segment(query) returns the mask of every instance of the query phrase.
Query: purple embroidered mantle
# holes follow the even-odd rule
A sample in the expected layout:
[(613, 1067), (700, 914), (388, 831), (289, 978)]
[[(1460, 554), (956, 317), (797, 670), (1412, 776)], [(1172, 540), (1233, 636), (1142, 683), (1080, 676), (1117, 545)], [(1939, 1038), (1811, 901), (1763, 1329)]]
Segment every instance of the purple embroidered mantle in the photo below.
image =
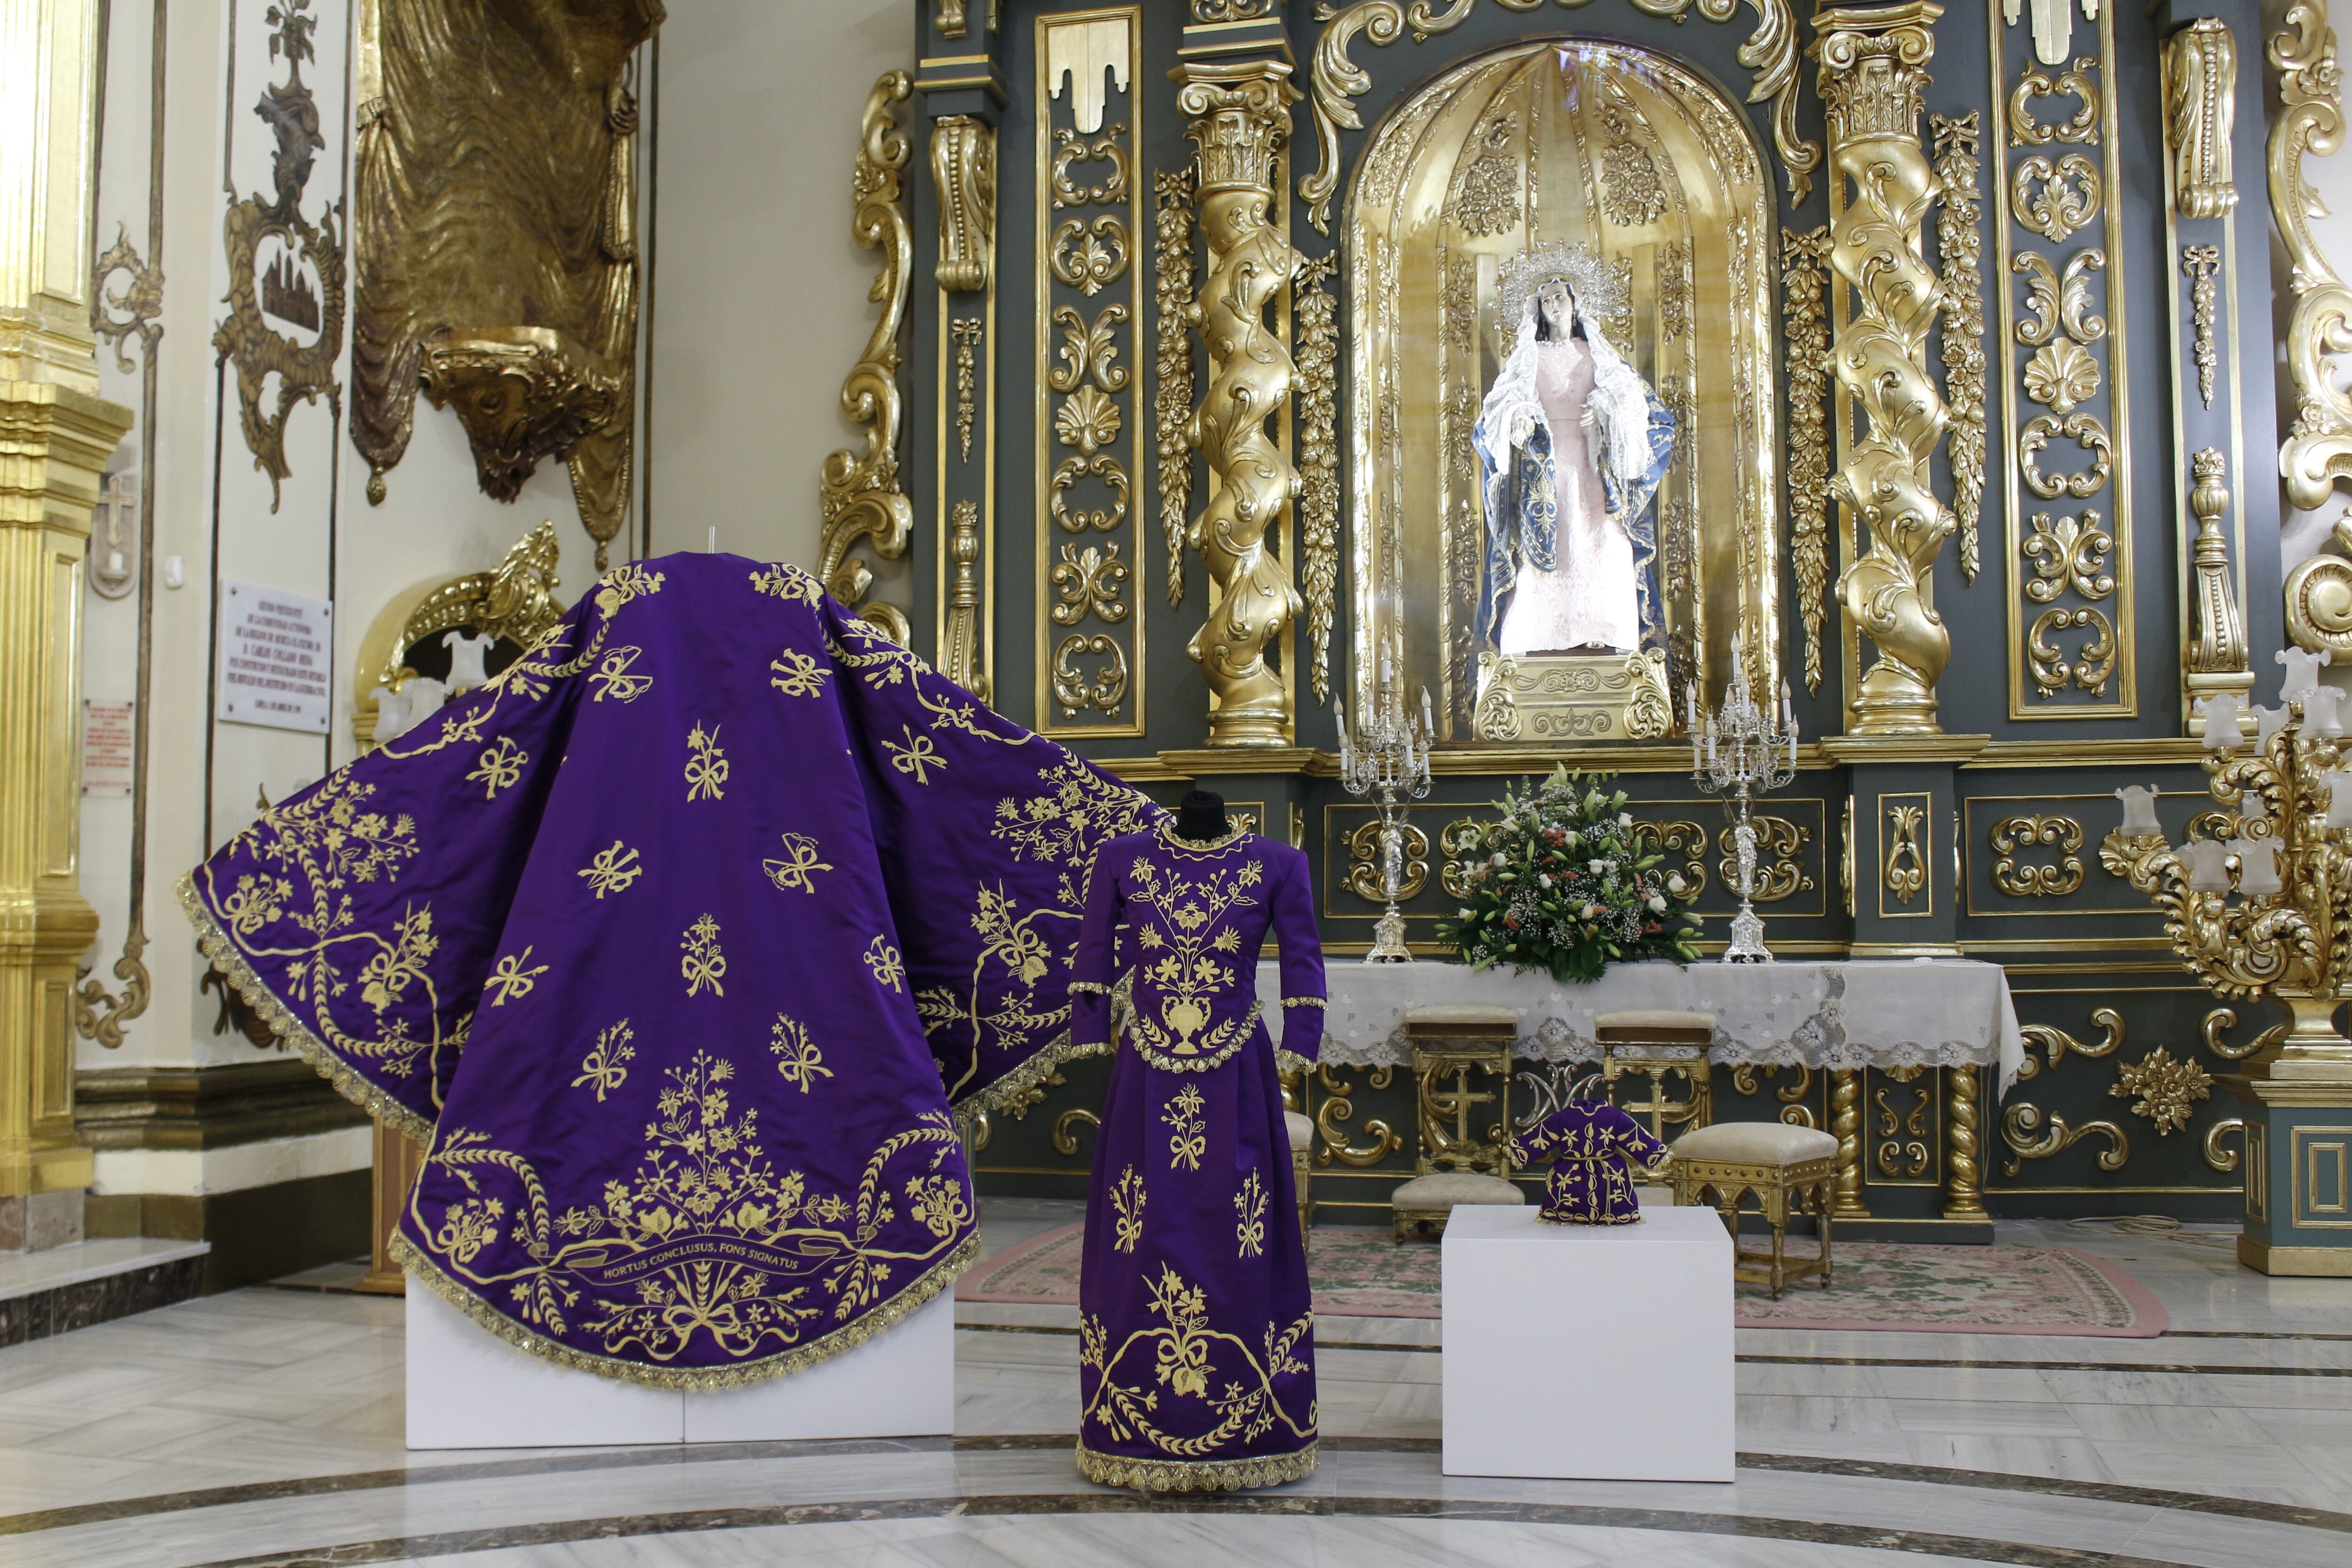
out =
[(1630, 1172), (1629, 1156), (1651, 1166), (1666, 1152), (1665, 1147), (1624, 1110), (1604, 1101), (1571, 1100), (1533, 1126), (1519, 1131), (1510, 1142), (1510, 1159), (1518, 1165), (1552, 1164), (1539, 1218), (1556, 1223), (1610, 1225), (1638, 1223), (1641, 1215)]
[(1105, 845), (1095, 869), (1072, 984), (1074, 1040), (1109, 1040), (1110, 990), (1120, 974), (1132, 976), (1121, 1050), (1111, 1067), (1093, 1167), (1081, 1276), (1079, 1467), (1091, 1480), (1155, 1491), (1255, 1487), (1295, 1479), (1315, 1468), (1317, 1427), (1310, 1291), (1290, 1165), (1290, 1144), (1274, 1051), (1255, 998), (1255, 970), (1269, 928), (1280, 944), (1285, 1050), (1312, 1059), (1321, 1030), (1326, 989), (1306, 857), (1285, 845), (1244, 833), (1205, 846), (1176, 838), (1167, 825)]
[(950, 1104), (997, 1104), (1070, 1052), (1065, 985), (1097, 847), (1165, 815), (1128, 786), (1004, 720), (831, 601), (806, 573), (709, 553), (621, 566), (518, 664), (404, 737), (270, 810), (180, 884), (206, 953), (268, 1021), (346, 1094), (430, 1147), (394, 1245), (408, 1269), (493, 1330), (550, 1359), (638, 1382), (704, 1388), (793, 1372), (861, 1341), (947, 1286), (978, 1248), (970, 1185)]

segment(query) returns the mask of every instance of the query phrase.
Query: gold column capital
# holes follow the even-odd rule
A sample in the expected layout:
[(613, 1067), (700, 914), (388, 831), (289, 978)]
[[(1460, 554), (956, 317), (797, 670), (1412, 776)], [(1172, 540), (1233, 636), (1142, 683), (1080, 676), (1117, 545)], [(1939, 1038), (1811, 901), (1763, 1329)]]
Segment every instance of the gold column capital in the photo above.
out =
[(0, 381), (54, 382), (93, 395), (99, 385), (89, 310), (93, 274), (89, 233), (99, 20), (99, 0), (0, 0)]
[(58, 382), (0, 381), (0, 529), (53, 529), (86, 542), (105, 466), (135, 418), (132, 410)]

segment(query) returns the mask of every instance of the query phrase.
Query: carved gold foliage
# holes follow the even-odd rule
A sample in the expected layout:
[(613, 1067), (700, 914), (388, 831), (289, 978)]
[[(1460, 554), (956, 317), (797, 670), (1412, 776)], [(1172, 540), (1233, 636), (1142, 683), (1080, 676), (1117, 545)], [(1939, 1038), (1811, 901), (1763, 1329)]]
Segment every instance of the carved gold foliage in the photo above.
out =
[(352, 439), (370, 464), (369, 499), (379, 500), (410, 439), (419, 387), (465, 427), (485, 493), (510, 500), (542, 458), (562, 460), (600, 571), (625, 521), (631, 494), (638, 289), (634, 149), (638, 113), (630, 74), (634, 52), (663, 19), (659, 5), (543, 10), (474, 5), (464, 0), (368, 0), (355, 25), (371, 46), (358, 51)]
[(1475, 154), (1461, 162), (1443, 215), (1468, 235), (1481, 237), (1504, 233), (1520, 222), (1520, 167), (1514, 147), (1517, 132), (1516, 106), (1507, 98), (1492, 105), (1470, 140)]
[[(1054, 207), (1066, 208), (1090, 205), (1116, 205), (1128, 200), (1131, 174), (1129, 154), (1123, 143), (1128, 127), (1114, 123), (1091, 142), (1069, 128), (1058, 128), (1052, 133), (1056, 148), (1050, 160), (1049, 183)], [(1097, 162), (1108, 164), (1108, 173), (1100, 184), (1086, 184), (1074, 180), (1073, 174), (1078, 164)]]
[(2317, 510), (2340, 479), (2352, 478), (2352, 395), (2330, 372), (2331, 357), (2352, 348), (2352, 294), (2311, 232), (2310, 219), (2328, 210), (2307, 178), (2305, 158), (2330, 156), (2341, 143), (2344, 127), (2335, 37), (2325, 0), (2294, 0), (2265, 51), (2277, 75), (2280, 107), (2272, 125), (2266, 153), (2271, 209), (2291, 268), (2289, 281), (2296, 298), (2284, 344), (2289, 373), (2297, 395), (2297, 415), (2281, 451), (2280, 467), (2290, 504), (2302, 510)]
[(975, 399), (977, 352), (985, 333), (985, 319), (974, 317), (953, 320), (949, 326), (955, 344), (956, 420), (961, 460), (969, 462), (976, 413)]
[(1898, 805), (1887, 807), (1888, 846), (1882, 871), (1882, 885), (1901, 903), (1907, 904), (1924, 889), (1927, 879), (1924, 836), (1926, 807)]
[[(2027, 423), (2018, 438), (2018, 461), (2021, 481), (2032, 493), (2043, 499), (2054, 499), (2063, 494), (2084, 500), (2104, 489), (2112, 474), (2113, 442), (2103, 421), (2090, 412), (2079, 410), (2062, 418), (2053, 416), (2037, 416)], [(2069, 437), (2092, 456), (2091, 467), (2070, 474), (2042, 472), (2037, 458), (2054, 437)]]
[[(1328, 234), (1330, 205), (1341, 174), (1339, 132), (1363, 129), (1352, 100), (1370, 89), (1371, 77), (1350, 58), (1350, 47), (1360, 36), (1376, 47), (1390, 47), (1410, 29), (1416, 44), (1456, 29), (1474, 13), (1476, 0), (1359, 0), (1343, 5), (1326, 0), (1317, 7), (1316, 19), (1326, 24), (1317, 45), (1311, 69), (1311, 110), (1319, 153), (1317, 168), (1299, 176), (1297, 188), (1316, 229)], [(1797, 123), (1800, 35), (1790, 0), (1743, 0), (1757, 17), (1757, 26), (1737, 52), (1739, 62), (1754, 72), (1748, 102), (1771, 101), (1774, 141), (1790, 188), (1791, 205), (1801, 205), (1810, 193), (1811, 173), (1822, 165), (1822, 148), (1801, 134)], [(1709, 21), (1725, 22), (1733, 16), (1742, 0), (1631, 0), (1643, 13), (1680, 21), (1694, 10)], [(1533, 10), (1541, 0), (1501, 0), (1508, 10)], [(1574, 9), (1591, 0), (1557, 0), (1561, 6)]]
[[(2084, 841), (2082, 826), (2071, 816), (2032, 815), (2005, 817), (1994, 824), (1990, 835), (1990, 846), (1999, 857), (1990, 871), (1990, 882), (2001, 892), (2014, 898), (2066, 897), (2080, 889), (2084, 878), (2084, 865), (2078, 856)], [(2054, 847), (2061, 856), (2056, 864), (2019, 866), (2018, 852), (2032, 846)]]
[[(2120, 1014), (2109, 1006), (2100, 1006), (2090, 1015), (2090, 1023), (2102, 1031), (2102, 1038), (2087, 1046), (2066, 1031), (2052, 1026), (2030, 1025), (2020, 1027), (2027, 1048), (2018, 1074), (2019, 1083), (2036, 1078), (2046, 1068), (2053, 1069), (2067, 1054), (2095, 1058), (2112, 1055), (2122, 1043), (2126, 1026)], [(2044, 1059), (2038, 1059), (2032, 1054), (2034, 1047), (2042, 1047)]]
[(2103, 1137), (2109, 1145), (2098, 1153), (2095, 1164), (2103, 1172), (2122, 1170), (2131, 1155), (2128, 1135), (2116, 1123), (2103, 1120), (2089, 1121), (2077, 1126), (2030, 1101), (2011, 1101), (2002, 1112), (2002, 1137), (2011, 1155), (2003, 1164), (2004, 1174), (2015, 1176), (2024, 1161), (2048, 1158), (2061, 1152), (2087, 1137)]
[(1115, 216), (1098, 216), (1089, 228), (1083, 218), (1067, 218), (1054, 230), (1047, 251), (1052, 276), (1090, 298), (1124, 275), (1129, 261), (1129, 242), (1126, 225)]
[(1154, 174), (1156, 356), (1158, 384), (1154, 397), (1160, 521), (1168, 555), (1168, 597), (1171, 608), (1181, 605), (1185, 589), (1184, 542), (1189, 510), (1192, 451), (1187, 436), (1193, 395), (1193, 368), (1186, 330), (1192, 292), (1194, 269), (1191, 239), (1192, 170), (1188, 169)]
[[(2093, 58), (2076, 59), (2072, 68), (2058, 73), (2054, 79), (2045, 70), (2030, 69), (2021, 76), (2008, 100), (2008, 125), (2011, 146), (2047, 146), (2056, 143), (2096, 146), (2100, 139), (2101, 101), (2094, 76), (2097, 62)], [(2035, 100), (2055, 97), (2073, 97), (2079, 106), (2070, 117), (2055, 121), (2043, 121), (2032, 108)]]
[(2036, 513), (2032, 520), (2032, 532), (2021, 544), (2021, 553), (2032, 562), (2035, 575), (2024, 584), (2025, 596), (2037, 603), (2050, 603), (2070, 589), (2086, 599), (2104, 599), (2115, 592), (2116, 580), (2104, 569), (2114, 542), (2099, 512), (2087, 510), (2078, 517), (2053, 518), (2050, 513)]
[[(286, 424), (295, 405), (324, 398), (340, 414), (341, 385), (333, 373), (341, 351), (345, 310), (345, 238), (331, 203), (314, 222), (301, 211), (309, 178), (326, 144), (311, 88), (302, 78), (302, 65), (316, 58), (310, 0), (289, 0), (272, 11), (271, 61), (285, 64), (287, 81), (265, 85), (254, 110), (275, 134), (274, 196), (248, 195), (231, 205), (223, 218), (223, 240), (228, 269), (227, 311), (213, 337), (216, 352), (236, 372), (241, 428), (256, 468), (270, 476), (275, 512), (283, 479), (290, 476), (284, 443)], [(273, 241), (290, 284), (261, 273), (260, 250)], [(310, 344), (268, 326), (264, 312), (316, 330)], [(126, 267), (127, 244), (118, 243), (100, 263), (98, 277)], [(264, 398), (273, 376), (277, 381), (274, 409), (264, 409)], [(362, 309), (367, 310), (369, 278), (363, 269)], [(368, 195), (366, 163), (362, 163), (362, 201)], [(369, 145), (363, 120), (362, 158)], [(362, 371), (362, 405), (369, 385)], [(413, 404), (413, 382), (403, 406)]]
[(1958, 531), (1962, 579), (1973, 583), (1980, 564), (1979, 521), (1983, 483), (1986, 436), (1984, 299), (1981, 262), (1979, 116), (1973, 111), (1961, 117), (1929, 116), (1937, 174), (1944, 186), (1944, 210), (1938, 221), (1939, 262), (1948, 313), (1940, 342), (1950, 423), (1947, 451), (1954, 485), (1954, 510)]
[[(1123, 645), (1108, 635), (1075, 633), (1062, 640), (1055, 647), (1052, 667), (1052, 692), (1065, 718), (1075, 718), (1090, 708), (1116, 718), (1125, 697), (1130, 679), (1128, 659)], [(1081, 658), (1101, 660), (1090, 672), (1077, 662)]]
[(2236, 60), (2235, 42), (2223, 20), (2210, 16), (2197, 18), (2166, 42), (2163, 58), (2168, 145), (2173, 159), (2176, 210), (2184, 219), (2221, 218), (2234, 209), (2239, 196), (2233, 182), (2231, 143), (2234, 122)]
[(1805, 631), (1804, 676), (1808, 691), (1819, 691), (1822, 680), (1822, 634), (1828, 574), (1827, 555), (1830, 452), (1828, 416), (1828, 365), (1827, 279), (1824, 267), (1831, 239), (1825, 226), (1810, 231), (1782, 230), (1783, 317), (1789, 384), (1790, 546), (1801, 615)]
[[(1057, 354), (1062, 363), (1047, 371), (1046, 383), (1052, 391), (1073, 393), (1090, 373), (1102, 393), (1116, 393), (1126, 389), (1130, 380), (1129, 370), (1116, 362), (1119, 352), (1117, 327), (1129, 319), (1127, 306), (1111, 302), (1089, 323), (1077, 309), (1066, 305), (1054, 309), (1050, 319), (1063, 330), (1064, 342)], [(1108, 437), (1116, 438), (1117, 416), (1114, 405)]]
[[(1802, 863), (1804, 847), (1810, 843), (1810, 829), (1781, 816), (1757, 814), (1750, 820), (1756, 835), (1756, 867), (1751, 898), (1756, 902), (1782, 901), (1816, 885)], [(1718, 868), (1725, 886), (1737, 891), (1738, 880), (1734, 830), (1727, 826), (1718, 831), (1717, 847), (1721, 858)]]
[(2027, 275), (2027, 307), (2035, 319), (2019, 322), (2014, 329), (2018, 341), (2030, 346), (2049, 344), (2062, 331), (2082, 345), (2095, 342), (2106, 334), (2105, 318), (2090, 313), (2090, 272), (2103, 270), (2107, 263), (2104, 250), (2089, 247), (2068, 258), (2062, 275), (2042, 254), (2032, 251), (2021, 252), (2013, 259), (2012, 271)]
[[(1114, 531), (1123, 523), (1129, 510), (1130, 481), (1122, 464), (1108, 451), (1069, 458), (1057, 465), (1049, 481), (1049, 514), (1065, 531), (1076, 532), (1090, 530), (1100, 532)], [(1079, 479), (1089, 475), (1102, 480), (1112, 493), (1112, 505), (1104, 509), (1068, 508), (1067, 492)]]
[(1330, 692), (1329, 654), (1339, 572), (1340, 501), (1336, 403), (1338, 344), (1336, 303), (1328, 285), (1337, 269), (1336, 252), (1309, 259), (1298, 274), (1293, 311), (1297, 329), (1299, 509), (1301, 527), (1300, 569), (1309, 636), (1311, 685), (1318, 700), (1328, 701)]
[(1217, 484), (1201, 513), (1188, 523), (1186, 543), (1200, 552), (1218, 591), (1215, 604), (1187, 646), (1211, 692), (1210, 745), (1286, 745), (1293, 713), (1288, 686), (1266, 660), (1267, 648), (1304, 607), (1284, 563), (1267, 548), (1266, 535), (1301, 487), (1299, 474), (1265, 429), (1265, 420), (1283, 410), (1295, 385), (1296, 366), (1265, 313), (1276, 292), (1293, 278), (1304, 260), (1267, 219), (1275, 160), (1289, 132), (1289, 102), (1297, 96), (1279, 62), (1261, 61), (1227, 66), (1190, 62), (1180, 68), (1179, 107), (1198, 153), (1198, 218), (1213, 260), (1192, 310), (1210, 362), (1209, 390), (1187, 425), (1188, 442), (1203, 453)]
[(1709, 875), (1706, 860), (1709, 838), (1706, 829), (1698, 823), (1684, 819), (1660, 821), (1637, 820), (1632, 830), (1633, 843), (1640, 851), (1658, 853), (1670, 861), (1680, 859), (1679, 868), (1668, 868), (1666, 882), (1669, 897), (1683, 903), (1695, 902), (1705, 889)]
[(2211, 407), (2220, 358), (2217, 339), (2219, 294), (2217, 278), (2221, 265), (2221, 247), (2214, 245), (2183, 246), (2179, 268), (2191, 283), (2193, 337), (2193, 354), (2201, 402), (2206, 408)]
[(864, 448), (839, 448), (825, 458), (820, 475), (821, 538), (817, 575), (833, 595), (901, 645), (910, 640), (911, 629), (904, 611), (889, 604), (864, 602), (874, 579), (872, 569), (850, 552), (861, 542), (884, 560), (902, 558), (912, 539), (912, 505), (899, 486), (898, 447), (903, 400), (898, 379), (898, 342), (911, 281), (911, 228), (901, 176), (909, 161), (909, 146), (894, 109), (912, 94), (909, 74), (896, 69), (879, 77), (866, 100), (853, 183), (853, 235), (862, 247), (881, 252), (881, 264), (868, 298), (882, 307), (864, 351), (844, 383), (840, 402), (845, 415), (866, 430)]
[(1609, 221), (1621, 226), (1634, 226), (1653, 222), (1665, 211), (1669, 200), (1650, 152), (1634, 140), (1632, 131), (1633, 117), (1623, 106), (1612, 102), (1604, 105), (1600, 115), (1604, 142), (1601, 176), (1602, 212)]
[[(2055, 696), (2070, 682), (2095, 696), (2101, 696), (2114, 673), (2116, 647), (2113, 625), (2103, 612), (2091, 606), (2054, 607), (2042, 613), (2032, 625), (2027, 641), (2028, 668), (2042, 698)], [(2088, 629), (2088, 633), (2070, 662), (2067, 652), (2049, 639), (2059, 632)]]
[(2131, 1111), (2150, 1120), (2160, 1137), (2186, 1126), (2194, 1113), (2194, 1104), (2210, 1097), (2212, 1079), (2194, 1059), (2173, 1060), (2166, 1048), (2159, 1047), (2140, 1061), (2118, 1065), (2118, 1081), (2108, 1089), (2111, 1097), (2132, 1100)]
[(1118, 559), (1118, 545), (1115, 542), (1101, 547), (1064, 542), (1059, 558), (1049, 576), (1062, 601), (1050, 607), (1050, 617), (1056, 626), (1075, 626), (1091, 614), (1107, 622), (1115, 624), (1127, 618), (1130, 607), (1120, 599), (1121, 585), (1130, 574), (1128, 563)]
[[(1403, 1147), (1404, 1139), (1381, 1119), (1367, 1120), (1363, 1129), (1371, 1142), (1364, 1146), (1352, 1146), (1344, 1125), (1354, 1117), (1353, 1083), (1338, 1078), (1329, 1063), (1318, 1064), (1317, 1079), (1325, 1095), (1316, 1109), (1315, 1120), (1319, 1144), (1315, 1163), (1327, 1166), (1334, 1162), (1357, 1170), (1377, 1165)], [(1384, 1065), (1370, 1069), (1367, 1086), (1375, 1091), (1387, 1089), (1392, 1079), (1392, 1068)]]
[(1931, 458), (1949, 422), (1949, 410), (1922, 364), (1944, 291), (1922, 251), (1922, 219), (1942, 189), (1915, 129), (1934, 45), (1931, 7), (1823, 11), (1816, 51), (1828, 122), (1831, 168), (1852, 193), (1832, 225), (1830, 265), (1848, 287), (1850, 316), (1837, 326), (1833, 362), (1840, 384), (1861, 415), (1832, 489), (1868, 534), (1867, 552), (1848, 563), (1840, 580), (1840, 595), (1852, 623), (1879, 651), (1852, 703), (1856, 733), (1936, 732), (1935, 687), (1949, 658), (1949, 634), (1929, 601), (1933, 563), (1958, 521), (1931, 487)]
[[(1381, 823), (1371, 820), (1349, 832), (1342, 839), (1349, 861), (1344, 884), (1352, 895), (1369, 903), (1381, 904), (1387, 901), (1382, 884)], [(1426, 886), (1430, 867), (1430, 842), (1424, 830), (1407, 823), (1403, 829), (1404, 853), (1396, 896), (1398, 902), (1410, 901)]]
[(2063, 242), (2096, 216), (2102, 204), (2103, 182), (2097, 165), (2089, 156), (2076, 152), (2053, 159), (2039, 153), (2019, 162), (2012, 170), (2010, 189), (2012, 212), (2020, 224), (2054, 242)]

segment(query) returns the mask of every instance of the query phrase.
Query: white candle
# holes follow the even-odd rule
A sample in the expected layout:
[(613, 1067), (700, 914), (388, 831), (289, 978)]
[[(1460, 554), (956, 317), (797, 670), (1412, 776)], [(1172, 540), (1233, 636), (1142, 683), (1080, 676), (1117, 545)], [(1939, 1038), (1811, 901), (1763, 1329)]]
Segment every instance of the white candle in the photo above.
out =
[(2200, 700), (2198, 710), (2205, 718), (2204, 744), (2209, 751), (2224, 752), (2242, 742), (2244, 738), (2241, 721), (2241, 698), (2236, 694), (2224, 692)]
[(2325, 826), (2331, 829), (2352, 828), (2352, 770), (2339, 768), (2322, 773), (2321, 779), (2330, 791)]
[(2115, 792), (2124, 806), (2121, 832), (2126, 838), (2161, 835), (2161, 827), (2156, 814), (2155, 801), (2160, 792), (2158, 785), (2126, 786)]
[(2222, 841), (2207, 839), (2191, 839), (2182, 846), (2182, 853), (2189, 862), (2189, 889), (2200, 892), (2227, 892), (2231, 885), (2226, 862), (2231, 847)]
[(2275, 844), (2268, 839), (2256, 840), (2242, 838), (2231, 842), (2231, 847), (2241, 858), (2240, 892), (2249, 897), (2274, 895), (2282, 891), (2283, 886), (2275, 863)]
[(1423, 736), (1425, 740), (1433, 739), (1434, 729), (1433, 706), (1425, 684), (1420, 689)]
[(717, 553), (717, 531), (715, 525), (708, 530), (707, 552)]

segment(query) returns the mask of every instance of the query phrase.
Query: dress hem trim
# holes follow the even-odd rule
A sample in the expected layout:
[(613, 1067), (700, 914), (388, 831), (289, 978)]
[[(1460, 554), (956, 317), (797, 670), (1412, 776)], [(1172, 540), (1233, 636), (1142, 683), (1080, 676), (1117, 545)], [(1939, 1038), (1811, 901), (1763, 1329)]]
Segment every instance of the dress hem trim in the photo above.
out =
[(1288, 1483), (1313, 1474), (1319, 1462), (1318, 1444), (1313, 1441), (1296, 1452), (1223, 1460), (1162, 1460), (1107, 1454), (1090, 1450), (1082, 1440), (1076, 1446), (1076, 1463), (1084, 1479), (1100, 1485), (1123, 1487), (1145, 1492), (1166, 1492), (1248, 1489)]

